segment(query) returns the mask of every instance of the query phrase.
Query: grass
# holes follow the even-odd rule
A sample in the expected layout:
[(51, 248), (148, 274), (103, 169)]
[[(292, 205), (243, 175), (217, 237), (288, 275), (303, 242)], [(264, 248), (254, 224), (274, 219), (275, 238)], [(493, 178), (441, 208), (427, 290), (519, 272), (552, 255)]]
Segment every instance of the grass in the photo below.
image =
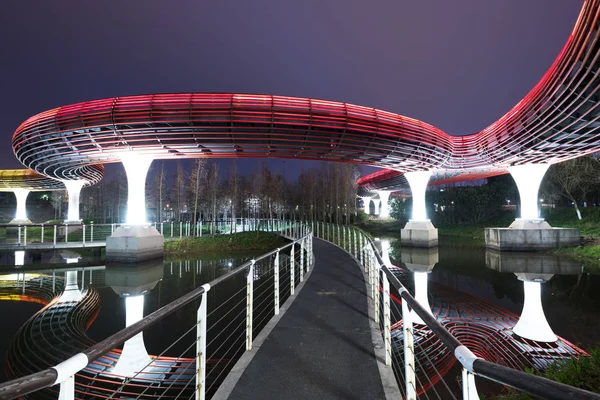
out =
[[(590, 357), (582, 357), (579, 359), (572, 358), (551, 364), (547, 370), (539, 375), (558, 382), (596, 393), (600, 392), (600, 348), (595, 348), (590, 351)], [(527, 400), (534, 399), (534, 397), (516, 391), (509, 388), (507, 393), (491, 397), (488, 399), (499, 400)], [(533, 371), (527, 371), (533, 373)]]
[(582, 220), (578, 220), (575, 209), (570, 207), (568, 208), (544, 209), (543, 214), (544, 218), (548, 221), (550, 225), (554, 227), (575, 228), (580, 230), (581, 235), (585, 236), (600, 237), (600, 207), (590, 207), (580, 208), (582, 216)]
[(268, 251), (289, 243), (288, 240), (274, 233), (258, 231), (259, 232), (245, 232), (228, 235), (205, 236), (200, 238), (187, 238), (174, 240), (165, 242), (165, 254), (193, 254), (223, 252), (254, 251)]

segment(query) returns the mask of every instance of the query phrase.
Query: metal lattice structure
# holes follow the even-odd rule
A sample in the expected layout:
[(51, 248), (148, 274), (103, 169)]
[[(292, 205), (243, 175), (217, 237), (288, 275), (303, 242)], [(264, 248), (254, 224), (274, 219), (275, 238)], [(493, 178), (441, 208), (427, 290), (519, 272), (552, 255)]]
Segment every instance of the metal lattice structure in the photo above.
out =
[[(598, 38), (600, 0), (586, 0), (569, 39), (549, 70), (525, 98), (492, 125), (473, 135), (454, 137), (427, 123), (389, 112), (350, 104), (312, 99), (266, 95), (199, 93), (163, 94), (109, 98), (60, 107), (29, 118), (15, 132), (12, 143), (17, 158), (26, 166), (46, 176), (65, 180), (80, 179), (96, 182), (102, 175), (93, 165), (120, 161), (123, 153), (131, 150), (163, 159), (195, 157), (222, 158), (290, 158), (345, 162), (374, 166), (402, 173), (425, 170), (437, 171), (442, 177), (438, 183), (504, 173), (507, 166), (534, 163), (556, 163), (600, 150), (599, 67), (600, 44)], [(376, 182), (387, 182), (377, 175), (361, 179), (361, 184), (377, 187)]]
[(0, 170), (0, 191), (10, 191), (14, 189), (24, 189), (32, 191), (64, 190), (65, 188), (62, 182), (47, 177), (29, 169), (16, 169), (12, 170)]

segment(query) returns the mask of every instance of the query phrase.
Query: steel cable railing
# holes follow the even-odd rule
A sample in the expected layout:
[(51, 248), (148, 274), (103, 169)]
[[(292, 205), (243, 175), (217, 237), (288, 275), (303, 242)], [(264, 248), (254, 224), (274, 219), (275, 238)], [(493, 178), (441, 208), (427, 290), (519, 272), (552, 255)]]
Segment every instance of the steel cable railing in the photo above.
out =
[[(123, 225), (118, 223), (104, 224), (91, 223), (84, 224), (42, 223), (21, 225), (15, 224), (0, 224), (0, 236), (4, 235), (4, 244), (21, 248), (25, 248), (37, 245), (54, 246), (60, 246), (68, 243), (88, 247), (101, 244), (106, 241), (107, 237), (112, 235), (116, 229)], [(235, 219), (224, 219), (216, 221), (199, 221), (195, 224), (191, 222), (157, 222), (150, 224), (154, 227), (164, 236), (165, 240), (195, 237), (201, 237), (207, 235), (236, 233), (254, 231), (279, 232), (287, 229), (295, 222), (291, 220), (280, 219), (237, 218)]]
[[(423, 398), (456, 398), (450, 384), (444, 379), (444, 375), (457, 360), (462, 368), (462, 399), (478, 399), (474, 375), (544, 399), (600, 399), (600, 395), (488, 361), (476, 356), (447, 330), (441, 323), (412, 296), (385, 262), (377, 250), (372, 240), (363, 232), (353, 227), (322, 223), (316, 223), (315, 236), (333, 243), (353, 254), (363, 268), (371, 290), (370, 301), (374, 301), (376, 323), (381, 329), (384, 341), (386, 365), (391, 367), (398, 381), (403, 396), (408, 399)], [(425, 334), (432, 335), (453, 361), (442, 363), (433, 357), (422, 340)], [(403, 347), (401, 354), (395, 351), (401, 340)], [(402, 305), (402, 310), (398, 310), (398, 303)], [(392, 336), (392, 325), (396, 330)], [(437, 382), (441, 382), (441, 386), (436, 388)], [(443, 368), (436, 366), (437, 361)], [(440, 354), (438, 350), (437, 355), (439, 360)]]
[[(294, 295), (294, 290), (312, 264), (312, 232), (306, 224), (269, 220), (261, 224), (255, 223), (255, 227), (267, 230), (282, 229), (282, 234), (293, 242), (247, 262), (180, 297), (137, 322), (55, 366), (40, 372), (0, 384), (0, 399), (16, 398), (60, 383), (60, 398), (73, 399), (75, 394), (100, 398), (128, 397), (149, 399), (195, 397), (201, 399), (215, 392), (223, 379), (244, 352), (252, 349), (253, 339), (273, 316), (279, 314), (279, 305), (288, 297)], [(105, 355), (170, 315), (195, 302), (197, 307), (196, 321), (157, 355), (153, 356), (126, 376), (112, 374), (112, 369), (118, 361), (102, 371), (90, 367), (94, 361), (103, 358), (103, 363), (111, 362)], [(233, 287), (233, 293), (208, 312), (208, 295), (215, 296), (221, 293), (231, 293)], [(220, 285), (229, 286), (222, 291), (214, 291)], [(177, 348), (178, 356), (166, 357)]]

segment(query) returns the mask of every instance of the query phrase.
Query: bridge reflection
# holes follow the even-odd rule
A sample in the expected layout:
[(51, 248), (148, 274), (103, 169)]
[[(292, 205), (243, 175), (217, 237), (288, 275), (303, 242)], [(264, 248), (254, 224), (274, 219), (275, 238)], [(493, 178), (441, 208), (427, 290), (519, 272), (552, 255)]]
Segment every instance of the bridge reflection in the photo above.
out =
[[(439, 248), (424, 249), (400, 247), (384, 239), (380, 241), (383, 260), (392, 263), (392, 271), (427, 310), (459, 340), (477, 355), (490, 361), (520, 370), (528, 368), (543, 369), (555, 361), (588, 354), (565, 339), (555, 335), (545, 318), (540, 295), (541, 284), (551, 279), (554, 275), (581, 274), (582, 268), (579, 262), (560, 258), (550, 254), (534, 253), (513, 253), (486, 251), (486, 267), (515, 274), (515, 278), (523, 281), (525, 296), (523, 310), (520, 316), (472, 295), (451, 288), (439, 283), (427, 282), (429, 274), (433, 271), (439, 261)], [(414, 337), (416, 359), (421, 361), (417, 366), (418, 393), (423, 393), (435, 387), (455, 364), (455, 358), (420, 320), (415, 320)], [(392, 335), (394, 355), (403, 362), (403, 326), (401, 316), (401, 298), (396, 294), (392, 296), (396, 306), (393, 315)]]

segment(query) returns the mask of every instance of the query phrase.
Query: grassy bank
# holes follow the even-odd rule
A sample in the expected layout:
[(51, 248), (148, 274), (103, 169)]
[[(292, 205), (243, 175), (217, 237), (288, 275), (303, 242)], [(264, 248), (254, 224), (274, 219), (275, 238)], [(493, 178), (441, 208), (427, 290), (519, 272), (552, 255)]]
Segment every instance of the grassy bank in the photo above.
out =
[[(590, 357), (583, 357), (578, 360), (572, 358), (567, 360), (557, 362), (551, 365), (545, 372), (540, 374), (542, 376), (558, 382), (566, 384), (596, 393), (600, 392), (600, 349), (597, 348), (590, 351)], [(506, 394), (491, 397), (491, 399), (498, 400), (525, 400), (534, 399), (534, 397), (510, 389)]]
[(266, 252), (289, 243), (288, 240), (274, 233), (258, 231), (260, 232), (244, 232), (231, 235), (226, 235), (206, 236), (199, 238), (187, 238), (174, 240), (165, 242), (165, 255), (182, 254), (199, 254), (219, 252), (262, 251)]

